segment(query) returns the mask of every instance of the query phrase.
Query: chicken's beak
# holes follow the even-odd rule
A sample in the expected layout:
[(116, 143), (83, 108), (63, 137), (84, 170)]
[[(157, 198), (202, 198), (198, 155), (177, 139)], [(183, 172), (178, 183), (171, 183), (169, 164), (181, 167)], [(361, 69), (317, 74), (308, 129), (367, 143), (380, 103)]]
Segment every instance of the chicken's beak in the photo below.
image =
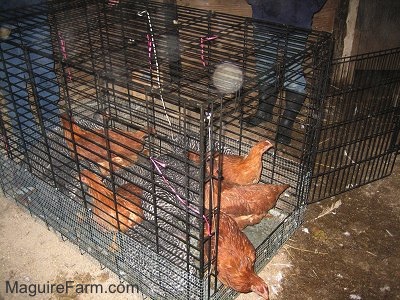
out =
[(251, 290), (261, 297), (266, 300), (269, 300), (269, 290), (266, 284), (264, 282), (262, 285), (256, 286), (252, 285), (251, 288)]

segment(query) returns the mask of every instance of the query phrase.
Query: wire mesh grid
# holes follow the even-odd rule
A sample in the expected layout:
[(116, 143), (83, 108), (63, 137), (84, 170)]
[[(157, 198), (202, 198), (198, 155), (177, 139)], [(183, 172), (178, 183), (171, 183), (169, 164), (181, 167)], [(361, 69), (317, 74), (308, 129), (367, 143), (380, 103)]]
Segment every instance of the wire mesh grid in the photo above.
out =
[[(114, 6), (100, 1), (52, 1), (49, 7), (41, 5), (7, 13), (7, 18), (15, 27), (6, 42), (11, 48), (2, 48), (1, 57), (19, 71), (18, 83), (8, 80), (6, 103), (12, 95), (19, 95), (15, 89), (26, 91), (30, 102), (19, 104), (23, 110), (2, 103), (4, 110), (11, 110), (15, 114), (1, 114), (3, 156), (1, 172), (4, 191), (56, 230), (124, 279), (138, 284), (144, 293), (155, 299), (231, 299), (237, 294), (217, 281), (216, 258), (202, 246), (218, 235), (218, 229), (209, 237), (202, 228), (210, 225), (212, 207), (219, 209), (220, 188), (215, 198), (204, 188), (211, 182), (221, 183), (222, 177), (209, 172), (217, 161), (213, 156), (220, 152), (246, 156), (257, 142), (268, 139), (275, 142), (275, 147), (263, 155), (261, 183), (287, 184), (291, 187), (281, 195), (270, 217), (244, 230), (257, 251), (256, 269), (260, 270), (301, 223), (310, 184), (314, 152), (312, 142), (317, 134), (319, 111), (327, 79), (330, 59), (330, 36), (324, 33), (312, 32), (276, 24), (258, 23), (253, 20), (212, 12), (139, 1)], [(49, 61), (40, 73), (34, 65), (40, 62), (31, 56), (36, 53), (51, 59), (48, 45), (49, 37), (39, 30), (35, 31), (35, 42), (21, 42), (13, 33), (32, 35), (26, 28), (39, 19), (37, 25), (46, 24), (47, 11), (55, 57), (56, 75), (59, 91), (46, 87), (42, 92), (36, 79), (53, 72)], [(292, 142), (287, 146), (276, 139), (280, 117), (287, 104), (287, 87), (294, 84), (303, 88), (304, 105), (294, 123)], [(264, 81), (274, 85), (277, 99), (272, 118), (255, 127), (245, 126), (243, 120), (257, 109), (257, 99), (265, 92)], [(228, 70), (240, 70), (236, 75), (219, 78), (214, 73), (227, 62)], [(53, 95), (60, 96), (59, 108), (44, 107), (43, 99), (50, 101)], [(123, 189), (133, 185), (140, 187), (140, 191), (125, 198)], [(29, 125), (22, 117), (32, 121), (34, 134), (27, 133), (22, 125)], [(21, 50), (23, 61), (13, 61), (17, 56), (12, 49)], [(199, 156), (193, 162), (188, 158), (188, 152)], [(138, 132), (146, 133), (143, 139), (130, 134)], [(296, 67), (298, 60), (303, 62), (304, 72)], [(30, 117), (26, 107), (34, 108)], [(269, 39), (258, 36), (261, 30)], [(132, 146), (135, 141), (140, 144), (136, 149)], [(213, 199), (206, 204), (207, 195)], [(257, 66), (261, 60), (263, 71)]]
[(399, 109), (400, 75), (399, 71), (400, 63), (400, 49), (396, 48), (377, 52), (336, 59), (332, 63), (332, 72), (328, 94), (323, 111), (324, 115), (322, 123), (317, 155), (312, 182), (312, 190), (309, 201), (317, 201), (360, 186), (391, 174), (399, 146)]

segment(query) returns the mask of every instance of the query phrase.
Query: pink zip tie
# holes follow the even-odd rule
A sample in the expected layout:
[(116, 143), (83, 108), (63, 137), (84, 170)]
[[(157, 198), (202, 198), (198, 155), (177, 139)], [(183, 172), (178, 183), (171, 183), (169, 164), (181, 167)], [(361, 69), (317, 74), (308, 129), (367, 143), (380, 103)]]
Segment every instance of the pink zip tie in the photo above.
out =
[(200, 40), (201, 56), (201, 60), (204, 67), (206, 66), (206, 64), (204, 56), (204, 47), (205, 49), (204, 43), (205, 41), (209, 41), (213, 40), (217, 38), (217, 36), (211, 36), (209, 37), (201, 37)]
[[(66, 45), (65, 41), (60, 32), (58, 32), (58, 34), (60, 41), (61, 52), (64, 60), (68, 59), (67, 58)], [(72, 77), (70, 69), (67, 66), (67, 77), (69, 81), (72, 81)]]
[(172, 127), (172, 124), (169, 118), (166, 108), (165, 104), (161, 87), (162, 86), (161, 84), (160, 69), (157, 56), (157, 51), (154, 36), (152, 23), (150, 15), (148, 11), (144, 10), (137, 13), (138, 16), (142, 16), (147, 15), (149, 29), (149, 33), (147, 35), (147, 45), (149, 53), (149, 57), (150, 71), (152, 71), (152, 54), (154, 57), (155, 72), (158, 88), (160, 89), (159, 93), (160, 99), (162, 103), (166, 118), (170, 126)]
[[(168, 186), (175, 195), (175, 196), (180, 202), (186, 206), (193, 212), (200, 216), (200, 214), (199, 210), (195, 208), (188, 203), (188, 201), (183, 199), (169, 182), (162, 172), (160, 168), (160, 167), (165, 168), (166, 164), (158, 160), (151, 157), (150, 158), (151, 162), (152, 162), (159, 174), (163, 179), (164, 183), (168, 185)], [(211, 227), (209, 222), (206, 216), (202, 214), (202, 217), (205, 221), (207, 228), (207, 233), (210, 237), (211, 235)]]
[(119, 4), (119, 0), (109, 0), (108, 2), (108, 6), (110, 7), (117, 6), (115, 5)]
[(152, 59), (152, 41), (150, 35), (151, 34), (148, 34), (146, 35), (147, 39), (148, 54), (149, 64), (149, 68), (152, 69), (152, 61), (151, 63)]

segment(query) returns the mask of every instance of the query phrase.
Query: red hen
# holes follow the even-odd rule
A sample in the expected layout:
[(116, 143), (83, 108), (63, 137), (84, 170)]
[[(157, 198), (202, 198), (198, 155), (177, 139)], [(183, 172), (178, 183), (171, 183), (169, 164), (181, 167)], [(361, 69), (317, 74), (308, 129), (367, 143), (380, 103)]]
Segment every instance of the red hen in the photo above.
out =
[[(227, 214), (220, 212), (219, 225), (218, 245), (217, 268), (217, 278), (225, 285), (240, 293), (245, 293), (254, 292), (264, 299), (269, 299), (269, 292), (268, 287), (264, 280), (257, 275), (254, 270), (254, 265), (256, 258), (256, 252), (254, 247), (245, 234), (239, 228), (236, 222)], [(211, 257), (215, 257), (216, 253), (215, 242), (215, 234), (211, 239)], [(206, 247), (206, 255), (209, 254)], [(212, 231), (215, 230), (213, 225)]]

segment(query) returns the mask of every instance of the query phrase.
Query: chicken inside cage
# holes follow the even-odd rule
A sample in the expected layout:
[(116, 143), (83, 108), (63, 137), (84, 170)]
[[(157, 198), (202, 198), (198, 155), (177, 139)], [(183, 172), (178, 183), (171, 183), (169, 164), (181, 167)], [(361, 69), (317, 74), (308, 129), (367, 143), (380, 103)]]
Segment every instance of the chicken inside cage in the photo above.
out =
[(269, 299), (269, 289), (264, 280), (255, 273), (254, 268), (256, 257), (256, 252), (254, 246), (243, 232), (239, 228), (237, 222), (228, 215), (221, 211), (219, 218), (219, 228), (218, 241), (214, 238), (205, 246), (210, 249), (205, 253), (211, 253), (212, 256), (217, 256), (217, 261), (218, 279), (225, 285), (239, 292), (244, 293), (254, 292), (264, 299)]
[[(156, 234), (150, 231), (151, 224), (169, 234), (169, 241), (163, 246), (172, 252), (167, 257), (191, 255), (184, 250), (188, 246), (184, 241), (187, 235), (193, 235), (203, 222), (213, 227), (208, 234), (213, 236), (213, 247), (217, 247), (221, 240), (222, 246), (219, 259), (223, 260), (225, 251), (243, 253), (239, 246), (242, 242), (230, 244), (223, 242), (227, 239), (243, 240), (244, 246), (251, 252), (249, 270), (251, 272), (255, 257), (254, 246), (241, 231), (248, 226), (260, 223), (274, 207), (279, 197), (289, 186), (285, 185), (259, 183), (263, 169), (264, 153), (273, 147), (270, 141), (264, 140), (251, 146), (247, 155), (223, 154), (232, 152), (227, 149), (216, 151), (211, 158), (208, 152), (198, 153), (199, 145), (197, 141), (186, 147), (185, 151), (172, 150), (183, 146), (174, 144), (175, 140), (164, 136), (168, 142), (164, 145), (165, 149), (161, 155), (154, 154), (157, 147), (154, 141), (148, 145), (151, 156), (145, 155), (126, 166), (119, 168), (112, 168), (112, 173), (101, 174), (101, 164), (93, 165), (99, 169), (99, 174), (89, 170), (80, 171), (80, 180), (87, 186), (93, 218), (103, 230), (113, 232), (120, 231), (134, 237), (140, 232), (149, 230), (146, 234)], [(66, 122), (62, 121), (66, 144), (76, 142), (74, 147), (68, 147), (69, 152), (73, 152), (72, 158), (95, 162), (97, 161), (77, 147), (94, 144), (96, 148), (90, 154), (98, 154), (102, 151), (112, 150), (110, 141), (107, 142), (106, 137), (98, 142), (99, 138), (85, 133), (79, 126), (73, 133), (84, 139), (84, 142), (65, 134)], [(259, 283), (251, 288), (243, 288), (228, 283), (230, 273), (247, 277), (244, 271), (235, 266), (223, 276), (225, 263), (218, 264), (215, 270), (218, 280), (239, 292), (257, 291), (267, 297), (268, 291), (265, 283)], [(215, 228), (215, 216), (208, 220), (209, 216), (206, 212), (201, 213), (202, 207), (206, 210), (219, 208), (224, 220), (229, 218), (228, 222), (219, 222), (221, 233)], [(119, 247), (114, 233), (110, 249), (117, 251)], [(232, 227), (234, 221), (235, 229), (227, 232), (228, 237), (224, 238), (224, 226)], [(202, 165), (205, 171), (204, 177), (210, 179), (207, 183), (199, 177)], [(204, 199), (200, 198), (201, 182), (204, 182)], [(134, 148), (136, 144), (125, 143), (126, 151)], [(210, 254), (212, 258), (217, 249), (213, 248)], [(210, 183), (213, 183), (213, 190), (210, 194)], [(191, 139), (196, 140), (196, 135), (192, 133)], [(143, 149), (142, 139), (139, 148)], [(244, 261), (250, 259), (243, 256)], [(103, 161), (109, 161), (103, 156)], [(175, 246), (179, 249), (172, 250)]]
[[(138, 186), (131, 184), (126, 184), (119, 187), (114, 193), (106, 187), (98, 175), (88, 170), (83, 170), (80, 174), (81, 181), (88, 186), (88, 193), (91, 197), (93, 206), (92, 211), (95, 219), (97, 219), (97, 223), (102, 224), (105, 229), (112, 231), (118, 230), (122, 232), (126, 232), (131, 228), (142, 222), (143, 218), (144, 218), (141, 200), (139, 197), (142, 193), (142, 190)], [(113, 243), (111, 246), (111, 250), (117, 250), (114, 234)], [(115, 208), (115, 201), (117, 205)]]
[(65, 138), (72, 157), (75, 157), (75, 153), (82, 158), (99, 164), (102, 174), (109, 174), (111, 167), (107, 161), (109, 156), (113, 164), (113, 168), (117, 170), (122, 167), (126, 167), (135, 162), (138, 158), (138, 152), (146, 153), (143, 143), (143, 138), (152, 132), (151, 128), (144, 130), (140, 130), (132, 132), (114, 129), (108, 130), (104, 129), (90, 130), (86, 130), (77, 125), (72, 116), (70, 117), (66, 114), (61, 114), (61, 120)]
[[(146, 292), (156, 299), (206, 299), (223, 297), (230, 293), (256, 293), (265, 299), (269, 298), (267, 283), (256, 275), (255, 262), (271, 257), (301, 222), (305, 194), (302, 188), (309, 186), (309, 154), (312, 144), (306, 144), (315, 137), (308, 130), (315, 114), (313, 103), (320, 89), (311, 89), (309, 97), (310, 104), (295, 121), (297, 132), (287, 146), (277, 140), (277, 125), (280, 121), (279, 110), (275, 109), (272, 118), (255, 127), (245, 125), (245, 119), (253, 114), (264, 80), (280, 82), (275, 70), (286, 67), (293, 82), (299, 70), (292, 70), (291, 65), (268, 65), (269, 69), (260, 77), (257, 70), (253, 23), (243, 18), (178, 7), (174, 28), (164, 26), (170, 21), (167, 7), (160, 3), (134, 1), (108, 7), (103, 1), (53, 1), (50, 20), (59, 94), (58, 108), (51, 111), (52, 128), (39, 124), (39, 136), (25, 147), (18, 148), (19, 159), (16, 177), (25, 183), (34, 177), (35, 188), (27, 207), (75, 243), (109, 267), (125, 280), (143, 283)], [(297, 48), (287, 27), (271, 24), (265, 29), (280, 39), (270, 41), (270, 49), (261, 54), (291, 53), (292, 58), (308, 56), (311, 65), (316, 45), (323, 50), (329, 46), (328, 38), (317, 33), (303, 52)], [(322, 59), (315, 71), (306, 74), (310, 82), (323, 73), (324, 66)], [(284, 87), (279, 86), (277, 109), (283, 103)], [(7, 128), (4, 135), (13, 138), (17, 131)], [(40, 124), (42, 106), (36, 110)], [(14, 151), (7, 149), (10, 160)], [(34, 79), (29, 86), (35, 88)]]

